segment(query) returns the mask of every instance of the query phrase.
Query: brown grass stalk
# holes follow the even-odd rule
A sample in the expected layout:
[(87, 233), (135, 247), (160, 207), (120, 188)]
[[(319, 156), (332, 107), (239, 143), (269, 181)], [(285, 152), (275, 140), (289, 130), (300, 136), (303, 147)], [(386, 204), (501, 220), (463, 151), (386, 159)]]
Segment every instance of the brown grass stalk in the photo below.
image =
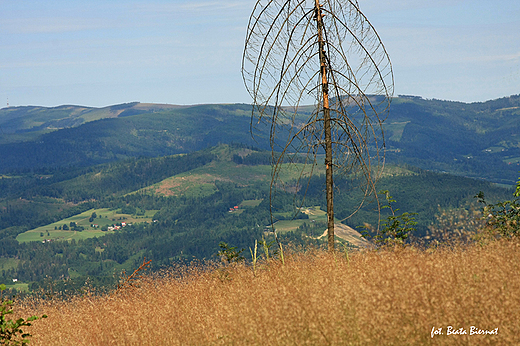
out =
[[(198, 266), (145, 277), (138, 288), (129, 287), (118, 295), (76, 297), (70, 301), (53, 301), (30, 306), (28, 300), (17, 308), (22, 315), (47, 314), (48, 318), (35, 323), (27, 330), (34, 335), (30, 345), (293, 345), (520, 345), (520, 243), (516, 241), (497, 241), (484, 246), (442, 247), (431, 250), (408, 249), (373, 251), (351, 254), (348, 263), (344, 256), (334, 256), (321, 251), (312, 251), (302, 254), (285, 254), (285, 266), (275, 261), (258, 267), (255, 277), (250, 267), (243, 265), (228, 266), (228, 280), (221, 280), (219, 272)], [(498, 328), (498, 335), (469, 335), (472, 326), (485, 330)], [(467, 331), (466, 335), (446, 335), (448, 326)], [(443, 335), (431, 337), (432, 328), (442, 328)]]

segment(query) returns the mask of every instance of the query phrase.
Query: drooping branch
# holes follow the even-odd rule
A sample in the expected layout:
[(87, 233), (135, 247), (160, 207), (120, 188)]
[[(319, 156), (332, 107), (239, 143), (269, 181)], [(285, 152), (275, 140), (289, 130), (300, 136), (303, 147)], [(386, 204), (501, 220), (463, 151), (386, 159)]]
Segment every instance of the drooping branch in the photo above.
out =
[[(258, 0), (249, 21), (242, 66), (243, 77), (247, 88), (253, 99), (253, 112), (251, 120), (251, 130), (254, 136), (265, 136), (269, 138), (273, 155), (271, 198), (286, 185), (280, 179), (283, 169), (299, 169), (299, 179), (291, 186), (293, 191), (306, 188), (313, 173), (320, 170), (317, 165), (324, 153), (325, 166), (329, 249), (334, 248), (333, 178), (348, 177), (362, 181), (360, 187), (366, 196), (375, 193), (375, 183), (384, 164), (384, 139), (382, 123), (393, 93), (393, 77), (391, 64), (382, 41), (369, 21), (360, 10), (356, 0), (274, 0), (266, 1)], [(290, 163), (301, 162), (302, 158), (306, 164), (297, 166)]]

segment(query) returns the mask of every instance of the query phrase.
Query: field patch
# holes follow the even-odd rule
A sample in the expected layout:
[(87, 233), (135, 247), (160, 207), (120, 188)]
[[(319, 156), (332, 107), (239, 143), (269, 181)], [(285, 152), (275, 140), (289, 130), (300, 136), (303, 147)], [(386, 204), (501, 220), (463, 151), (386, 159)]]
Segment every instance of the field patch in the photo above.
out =
[(502, 160), (507, 164), (511, 165), (512, 164), (516, 164), (516, 165), (520, 164), (520, 157), (508, 157), (510, 158), (506, 158)]
[(326, 221), (327, 219), (327, 215), (325, 211), (321, 210), (320, 206), (315, 206), (313, 207), (305, 208), (301, 208), (303, 213), (308, 215), (310, 220), (322, 221)]
[(201, 197), (210, 195), (218, 190), (217, 189), (214, 182), (219, 178), (209, 174), (181, 174), (164, 180), (147, 188), (143, 189), (145, 191), (152, 191), (154, 194), (166, 196), (177, 196), (184, 195), (187, 197)]
[[(113, 210), (106, 208), (101, 209), (92, 209), (71, 217), (56, 222), (30, 230), (17, 236), (17, 242), (24, 242), (37, 241), (46, 242), (60, 240), (77, 240), (103, 236), (115, 232), (112, 230), (101, 230), (103, 229), (123, 224), (127, 225), (153, 221), (153, 216), (156, 211), (147, 211), (141, 215), (135, 215), (125, 214), (118, 210)], [(75, 223), (78, 226), (84, 228), (81, 231), (72, 229), (71, 223)], [(96, 217), (90, 221), (93, 213), (96, 213)]]
[[(233, 161), (214, 161), (209, 164), (184, 173), (179, 174), (140, 190), (144, 192), (151, 192), (158, 195), (169, 196), (204, 197), (212, 194), (217, 191), (216, 181), (232, 182), (240, 185), (245, 186), (260, 182), (268, 184), (271, 180), (272, 168), (270, 165), (260, 165), (252, 166), (235, 164)], [(298, 178), (303, 170), (303, 176), (309, 176), (312, 166), (308, 165), (304, 168), (302, 164), (283, 165), (278, 176), (279, 182), (286, 183), (294, 180)], [(323, 165), (319, 165), (314, 167), (313, 173), (318, 175), (324, 173)]]
[(276, 231), (285, 232), (295, 231), (296, 229), (305, 223), (309, 223), (309, 220), (299, 219), (295, 219), (297, 220), (283, 220), (277, 221), (274, 225)]
[(242, 207), (256, 207), (260, 205), (263, 200), (264, 199), (256, 199), (254, 200), (245, 200), (241, 202), (239, 206)]
[[(274, 223), (274, 226), (277, 231), (284, 232), (294, 231), (305, 223), (309, 223), (308, 224), (320, 221), (325, 223), (327, 220), (327, 216), (326, 212), (321, 210), (319, 206), (303, 208), (302, 207), (301, 212), (309, 216), (309, 219), (280, 220)], [(278, 213), (279, 215), (287, 218), (293, 216), (293, 212), (289, 213)], [(276, 213), (274, 215), (276, 218)]]
[(12, 289), (16, 289), (17, 291), (28, 292), (29, 292), (29, 284), (27, 283), (21, 283), (17, 282), (13, 284), (6, 284), (6, 288), (7, 290)]
[(392, 134), (391, 135), (389, 139), (393, 141), (399, 142), (401, 140), (404, 130), (406, 126), (411, 121), (402, 121), (400, 122), (393, 122), (385, 124), (385, 130)]
[[(295, 231), (297, 228), (306, 223), (308, 224), (316, 222), (327, 222), (327, 214), (318, 206), (313, 206), (315, 207), (302, 208), (302, 213), (307, 214), (310, 219), (281, 220), (274, 223), (276, 231), (284, 232)], [(359, 232), (348, 226), (341, 223), (339, 220), (335, 219), (335, 236), (350, 243), (350, 244), (361, 247), (365, 247), (368, 245), (368, 241), (363, 238)], [(324, 232), (318, 239), (323, 238), (327, 236), (327, 230), (324, 226)]]
[(6, 270), (13, 269), (17, 268), (19, 261), (19, 260), (14, 258), (10, 258), (0, 257), (0, 270)]

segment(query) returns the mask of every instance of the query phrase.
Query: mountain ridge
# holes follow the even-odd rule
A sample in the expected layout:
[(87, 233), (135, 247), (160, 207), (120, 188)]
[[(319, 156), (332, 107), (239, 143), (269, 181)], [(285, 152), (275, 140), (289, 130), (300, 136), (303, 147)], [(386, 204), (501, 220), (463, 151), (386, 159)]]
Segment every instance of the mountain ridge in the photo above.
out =
[[(265, 135), (253, 140), (249, 134), (252, 106), (244, 104), (174, 105), (134, 103), (87, 109), (64, 106), (49, 108), (31, 108), (27, 119), (17, 121), (11, 112), (17, 108), (4, 108), (0, 110), (0, 128), (8, 129), (0, 133), (0, 172), (50, 167), (88, 166), (133, 157), (155, 157), (196, 151), (220, 143), (238, 142), (269, 150), (268, 127)], [(425, 169), (462, 175), (512, 185), (516, 180), (520, 164), (520, 94), (484, 102), (468, 103), (421, 98), (417, 96), (400, 96), (394, 98), (384, 125), (388, 162), (405, 163)], [(49, 124), (70, 126), (52, 131)], [(66, 117), (58, 118), (65, 111), (72, 112)], [(91, 114), (89, 118), (82, 118), (82, 114)]]

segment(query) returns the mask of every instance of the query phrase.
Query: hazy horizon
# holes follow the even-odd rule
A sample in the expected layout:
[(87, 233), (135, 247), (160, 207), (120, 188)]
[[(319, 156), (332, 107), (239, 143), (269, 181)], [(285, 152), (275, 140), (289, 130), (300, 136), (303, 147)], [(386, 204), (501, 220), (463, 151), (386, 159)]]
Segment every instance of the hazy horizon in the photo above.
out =
[[(3, 10), (0, 14), (0, 43), (3, 48), (0, 54), (0, 106), (5, 107), (8, 99), (11, 106), (28, 105), (48, 106), (77, 105), (96, 107), (132, 102), (177, 104), (182, 105), (217, 103), (250, 103), (251, 99), (244, 88), (240, 68), (247, 23), (255, 1), (121, 1), (37, 1), (9, 2), (0, 0)], [(496, 1), (491, 4), (482, 0), (441, 0), (433, 2), (420, 2), (409, 0), (359, 0), (360, 7), (381, 36), (394, 67), (395, 95), (416, 95), (424, 98), (468, 102), (482, 102), (520, 93), (520, 2), (513, 0)]]

